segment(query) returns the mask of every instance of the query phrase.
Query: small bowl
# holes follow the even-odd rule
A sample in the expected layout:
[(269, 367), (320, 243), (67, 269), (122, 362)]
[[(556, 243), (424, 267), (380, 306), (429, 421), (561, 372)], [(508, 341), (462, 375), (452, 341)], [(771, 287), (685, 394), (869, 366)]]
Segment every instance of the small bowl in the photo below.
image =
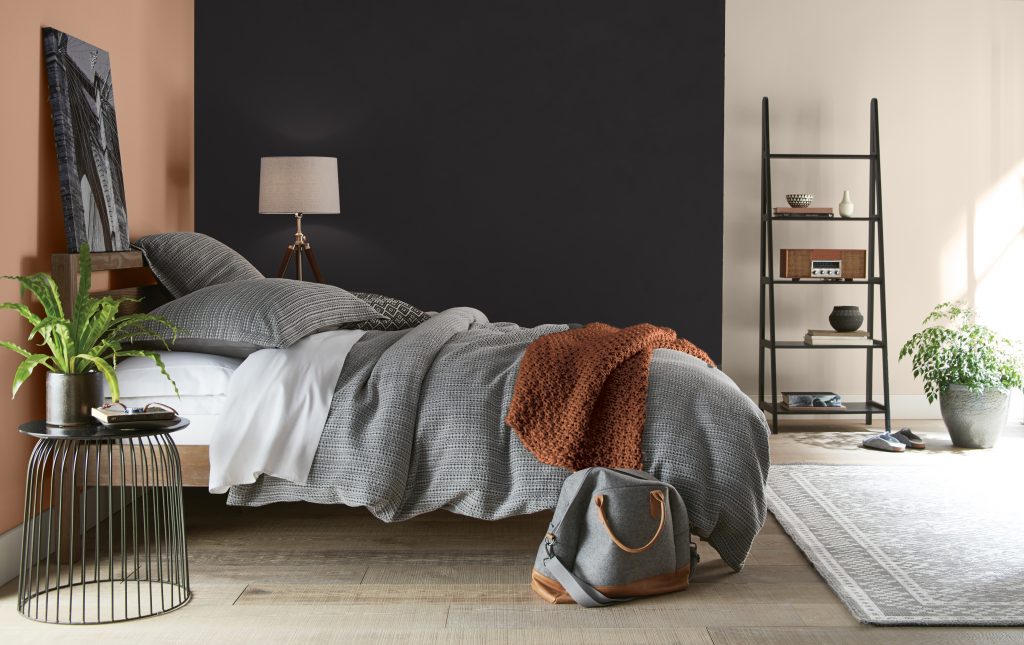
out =
[(814, 198), (814, 194), (803, 193), (798, 194), (787, 194), (786, 199), (790, 206), (794, 208), (805, 208), (810, 206)]

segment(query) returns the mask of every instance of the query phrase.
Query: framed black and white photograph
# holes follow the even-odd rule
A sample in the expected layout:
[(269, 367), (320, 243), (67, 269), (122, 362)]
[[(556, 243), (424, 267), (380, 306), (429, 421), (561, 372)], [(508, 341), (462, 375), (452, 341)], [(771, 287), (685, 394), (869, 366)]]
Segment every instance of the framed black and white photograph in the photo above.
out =
[(68, 252), (76, 252), (86, 241), (93, 252), (129, 250), (126, 206), (109, 55), (104, 50), (56, 29), (43, 28), (43, 42), (49, 89), (49, 99), (56, 143), (59, 175)]

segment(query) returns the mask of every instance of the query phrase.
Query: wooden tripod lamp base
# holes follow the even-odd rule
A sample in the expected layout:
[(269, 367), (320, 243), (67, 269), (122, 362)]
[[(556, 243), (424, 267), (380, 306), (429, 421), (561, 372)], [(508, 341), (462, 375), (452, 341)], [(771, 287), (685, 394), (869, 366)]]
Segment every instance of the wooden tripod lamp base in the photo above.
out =
[(298, 281), (303, 281), (303, 258), (305, 257), (308, 262), (317, 283), (324, 283), (313, 250), (301, 228), (302, 213), (295, 213), (297, 227), (294, 243), (287, 246), (277, 274), (277, 278), (283, 278), (288, 270), (289, 265), (294, 257), (295, 276)]

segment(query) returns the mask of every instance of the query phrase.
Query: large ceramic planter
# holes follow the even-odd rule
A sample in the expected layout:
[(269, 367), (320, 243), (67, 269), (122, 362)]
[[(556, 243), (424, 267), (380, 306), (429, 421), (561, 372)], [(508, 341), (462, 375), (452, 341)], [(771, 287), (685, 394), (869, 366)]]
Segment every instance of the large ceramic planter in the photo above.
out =
[(992, 448), (1006, 424), (1010, 397), (1008, 391), (1000, 388), (987, 388), (981, 393), (973, 392), (964, 385), (952, 384), (940, 393), (940, 408), (943, 419), (954, 445), (963, 448)]
[(46, 424), (56, 426), (78, 426), (92, 423), (91, 409), (102, 405), (104, 400), (103, 393), (103, 376), (98, 372), (92, 371), (79, 374), (63, 374), (48, 371), (46, 381)]

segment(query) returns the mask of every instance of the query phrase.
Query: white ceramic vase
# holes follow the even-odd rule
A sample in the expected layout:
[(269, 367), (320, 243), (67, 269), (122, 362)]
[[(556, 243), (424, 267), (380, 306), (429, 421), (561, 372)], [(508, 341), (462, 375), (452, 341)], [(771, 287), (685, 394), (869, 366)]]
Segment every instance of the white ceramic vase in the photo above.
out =
[(854, 212), (854, 205), (851, 199), (849, 190), (844, 190), (841, 202), (839, 203), (838, 208), (840, 216), (845, 217), (852, 217)]

